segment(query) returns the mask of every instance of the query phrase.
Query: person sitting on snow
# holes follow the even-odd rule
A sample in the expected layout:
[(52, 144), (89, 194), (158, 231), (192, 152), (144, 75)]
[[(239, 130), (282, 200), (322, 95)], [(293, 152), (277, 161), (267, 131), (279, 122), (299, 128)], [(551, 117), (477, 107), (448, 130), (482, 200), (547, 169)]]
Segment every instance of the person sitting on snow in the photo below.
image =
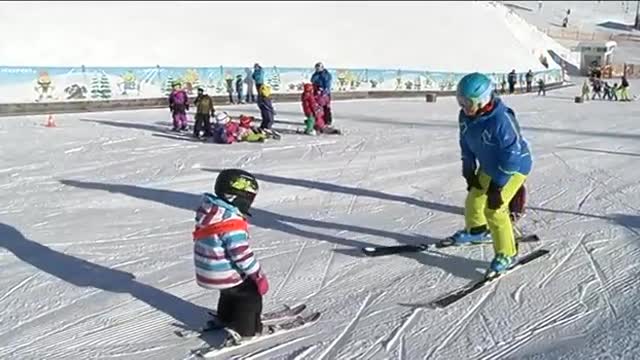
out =
[(248, 116), (244, 115), (240, 115), (239, 121), (238, 136), (238, 141), (255, 142), (264, 142), (266, 139), (266, 134), (262, 133), (258, 128), (252, 126), (253, 117)]
[(227, 112), (220, 112), (215, 115), (215, 123), (213, 131), (213, 139), (215, 143), (224, 144), (232, 144), (238, 140), (237, 136), (238, 132), (238, 124), (232, 122)]

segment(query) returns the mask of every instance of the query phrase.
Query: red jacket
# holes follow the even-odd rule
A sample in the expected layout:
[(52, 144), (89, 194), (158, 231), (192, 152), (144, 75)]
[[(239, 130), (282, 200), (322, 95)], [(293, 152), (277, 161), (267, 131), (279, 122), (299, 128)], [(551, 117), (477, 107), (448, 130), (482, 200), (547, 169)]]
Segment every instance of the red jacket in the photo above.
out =
[(316, 98), (312, 84), (305, 84), (303, 92), (301, 96), (302, 107), (305, 116), (314, 116), (315, 118), (322, 117), (324, 114), (321, 106), (317, 103)]

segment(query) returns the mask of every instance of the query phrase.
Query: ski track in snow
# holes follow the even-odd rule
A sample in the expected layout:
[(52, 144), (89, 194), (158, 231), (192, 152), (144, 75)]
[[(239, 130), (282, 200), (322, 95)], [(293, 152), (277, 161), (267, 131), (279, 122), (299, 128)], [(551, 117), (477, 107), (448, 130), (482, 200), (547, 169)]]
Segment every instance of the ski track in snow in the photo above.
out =
[(575, 245), (567, 255), (552, 269), (545, 275), (539, 283), (538, 286), (540, 289), (544, 288), (547, 283), (551, 280), (556, 273), (578, 249), (587, 236), (588, 235), (584, 235)]
[(492, 295), (494, 295), (496, 288), (499, 283), (499, 281), (490, 285), (490, 289), (485, 290), (484, 294), (479, 295), (480, 299), (450, 327), (445, 335), (438, 341), (438, 345), (432, 348), (429, 352), (423, 359), (425, 360), (432, 359), (436, 354), (447, 346), (451, 340), (467, 326), (470, 320), (479, 310)]
[(306, 335), (308, 336), (303, 336), (284, 341), (277, 345), (264, 349), (263, 349), (238, 357), (239, 360), (255, 360), (268, 355), (291, 345), (308, 339), (314, 336), (312, 335)]
[(33, 273), (35, 274), (30, 275), (21, 281), (17, 284), (9, 288), (0, 298), (0, 303), (10, 296), (15, 292), (19, 290), (28, 283), (39, 275), (38, 273)]
[(402, 338), (407, 328), (414, 322), (416, 317), (421, 313), (423, 309), (419, 308), (414, 308), (411, 312), (405, 319), (400, 326), (399, 326), (392, 331), (392, 335), (388, 341), (384, 345), (385, 350), (388, 352), (393, 348), (400, 338)]
[(349, 323), (337, 337), (327, 346), (323, 352), (316, 360), (327, 360), (336, 358), (341, 346), (344, 342), (348, 340), (349, 335), (354, 329), (357, 325), (364, 312), (368, 307), (370, 303), (374, 300), (373, 296), (370, 292), (366, 297), (362, 303), (360, 308), (358, 311)]
[(603, 296), (608, 308), (611, 312), (612, 316), (616, 319), (618, 318), (618, 313), (611, 301), (610, 296), (607, 290), (607, 281), (605, 276), (601, 268), (596, 261), (590, 251), (586, 247), (584, 243), (584, 239), (580, 243), (580, 245), (588, 259), (591, 267), (596, 277), (602, 288)]

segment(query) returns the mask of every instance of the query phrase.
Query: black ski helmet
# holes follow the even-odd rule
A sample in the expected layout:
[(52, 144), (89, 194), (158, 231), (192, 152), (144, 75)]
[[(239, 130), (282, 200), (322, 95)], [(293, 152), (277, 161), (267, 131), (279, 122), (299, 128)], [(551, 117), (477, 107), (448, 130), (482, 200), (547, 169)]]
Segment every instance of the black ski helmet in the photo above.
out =
[(219, 173), (214, 186), (214, 191), (217, 196), (238, 208), (242, 213), (250, 216), (249, 210), (257, 194), (259, 187), (256, 178), (250, 173), (244, 170), (238, 169), (225, 169)]

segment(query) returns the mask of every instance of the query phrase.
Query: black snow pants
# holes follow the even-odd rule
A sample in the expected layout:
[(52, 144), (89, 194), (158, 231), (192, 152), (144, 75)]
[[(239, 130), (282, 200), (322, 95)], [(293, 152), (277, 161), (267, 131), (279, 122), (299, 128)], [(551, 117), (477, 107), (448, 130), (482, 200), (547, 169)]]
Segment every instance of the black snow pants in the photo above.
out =
[(255, 282), (250, 279), (246, 279), (243, 283), (232, 288), (221, 290), (217, 310), (217, 314), (220, 321), (243, 337), (249, 337), (259, 335), (262, 331), (262, 325), (261, 316), (263, 304), (262, 303), (262, 297), (258, 292)]

